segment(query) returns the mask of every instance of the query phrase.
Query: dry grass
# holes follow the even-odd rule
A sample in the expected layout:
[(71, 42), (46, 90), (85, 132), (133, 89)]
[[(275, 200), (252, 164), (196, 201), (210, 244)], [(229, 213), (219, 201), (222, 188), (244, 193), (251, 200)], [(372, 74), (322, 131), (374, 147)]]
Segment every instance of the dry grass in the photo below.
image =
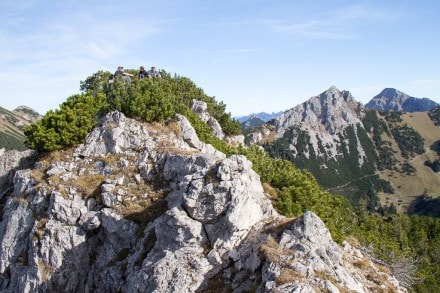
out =
[(172, 122), (168, 122), (167, 124), (168, 130), (171, 132), (173, 132), (177, 135), (175, 136), (180, 136), (182, 131), (181, 132), (181, 128), (178, 122), (174, 121), (170, 121)]
[(118, 162), (119, 164), (121, 157), (121, 155), (108, 153), (105, 157), (101, 158), (101, 161), (105, 163), (105, 165), (111, 166), (113, 167), (117, 165)]
[(14, 198), (16, 202), (23, 204), (27, 206), (29, 206), (30, 203), (29, 202), (26, 198), (19, 196), (21, 197), (16, 197)]
[(279, 245), (275, 239), (272, 237), (270, 235), (266, 242), (262, 243), (260, 246), (259, 250), (260, 252), (267, 261), (276, 263), (281, 261), (280, 260), (280, 256)]
[(320, 279), (324, 280), (328, 280), (329, 281), (333, 284), (335, 285), (338, 284), (337, 280), (332, 276), (323, 271), (314, 271), (315, 276)]
[(280, 275), (276, 278), (276, 282), (277, 286), (278, 286), (295, 281), (296, 280), (300, 281), (301, 282), (305, 281), (305, 277), (299, 273), (292, 269), (288, 268), (283, 268), (281, 271)]
[(49, 219), (44, 217), (40, 219), (37, 222), (36, 230), (35, 231), (33, 237), (35, 240), (39, 239), (39, 240), (43, 239), (44, 236), (46, 232), (45, 228), (48, 220)]
[[(168, 202), (163, 199), (159, 199), (149, 204), (148, 205), (148, 201), (131, 202), (130, 203), (127, 201), (123, 203), (126, 205), (121, 205), (114, 207), (117, 212), (121, 214), (127, 219), (136, 223), (141, 226), (141, 230), (146, 227), (147, 224), (154, 220), (165, 212), (168, 208)], [(141, 206), (140, 202), (144, 202)], [(148, 206), (142, 206), (146, 204)]]
[[(431, 145), (440, 138), (440, 128), (435, 126), (430, 119), (426, 112), (421, 112), (417, 113), (405, 113), (401, 115), (402, 121), (397, 125), (402, 125), (406, 124), (410, 127), (414, 128), (425, 140), (424, 147), (426, 151), (424, 154), (408, 159), (409, 163), (415, 167), (417, 171), (415, 175), (407, 175), (395, 171), (387, 170), (377, 173), (381, 178), (390, 182), (396, 193), (391, 195), (383, 193), (378, 194), (381, 200), (381, 203), (385, 206), (392, 204), (397, 207), (397, 212), (406, 212), (406, 208), (413, 200), (415, 196), (422, 195), (426, 189), (428, 195), (434, 198), (440, 197), (440, 191), (437, 186), (440, 186), (440, 177), (436, 174), (428, 167), (423, 164), (428, 160), (434, 161), (437, 157), (437, 153), (430, 149)], [(398, 161), (397, 166), (406, 160), (400, 155), (400, 151), (395, 141), (387, 135), (383, 133), (382, 140), (391, 142), (393, 151), (395, 151), (395, 156)]]
[(353, 247), (357, 248), (361, 248), (360, 242), (359, 241), (355, 236), (351, 235), (350, 235), (346, 237), (345, 241), (346, 241)]
[(371, 263), (369, 259), (368, 258), (364, 258), (362, 259), (354, 262), (353, 265), (363, 270), (367, 269), (367, 268), (371, 267)]
[(105, 178), (103, 175), (98, 174), (92, 175), (87, 175), (86, 174), (79, 176), (75, 181), (75, 186), (78, 192), (79, 192), (83, 194), (83, 198), (87, 198), (86, 199), (91, 197), (95, 198), (99, 197), (100, 193), (100, 187)]
[(264, 232), (267, 233), (279, 235), (285, 230), (290, 228), (297, 219), (298, 218), (283, 218), (283, 219), (275, 224), (270, 226), (266, 228)]
[(41, 272), (41, 282), (45, 282), (50, 279), (51, 275), (52, 277), (53, 270), (52, 266), (49, 264), (45, 263), (42, 259), (38, 259), (38, 271)]
[(264, 182), (262, 185), (264, 192), (268, 194), (269, 195), (271, 200), (276, 200), (278, 198), (278, 194), (276, 190), (268, 183)]
[(68, 161), (71, 159), (73, 152), (74, 148), (72, 147), (73, 148), (68, 148), (61, 150), (53, 151), (49, 153), (44, 154), (39, 160), (39, 162), (43, 163), (43, 164), (46, 168), (55, 162), (62, 161)]
[(163, 122), (164, 123), (156, 122), (150, 122), (150, 123), (146, 125), (148, 131), (154, 134), (161, 134), (170, 135), (168, 134), (173, 133), (177, 134), (181, 133), (181, 129), (177, 121), (172, 121), (167, 123)]
[(36, 169), (32, 170), (31, 176), (35, 181), (38, 185), (38, 183), (42, 183), (45, 179), (46, 176), (43, 169)]

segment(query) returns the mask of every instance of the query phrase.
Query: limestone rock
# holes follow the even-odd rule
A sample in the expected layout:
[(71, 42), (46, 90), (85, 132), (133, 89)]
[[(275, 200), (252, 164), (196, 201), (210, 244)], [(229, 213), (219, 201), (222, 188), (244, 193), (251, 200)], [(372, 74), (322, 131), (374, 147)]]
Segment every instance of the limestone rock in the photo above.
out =
[[(270, 248), (265, 250), (266, 261), (263, 267), (263, 282), (267, 292), (289, 292), (296, 290), (300, 292), (316, 292), (314, 288), (319, 288), (319, 291), (340, 292), (344, 290), (359, 292), (391, 291), (406, 292), (405, 288), (399, 287), (397, 280), (378, 269), (378, 265), (371, 261), (358, 250), (353, 248), (345, 241), (343, 249), (333, 241), (329, 232), (322, 221), (313, 212), (306, 212), (303, 216), (294, 221), (292, 225), (283, 232), (278, 242), (271, 240)], [(364, 261), (367, 268), (361, 269), (358, 264)], [(371, 280), (376, 278), (383, 280), (380, 285)], [(268, 241), (264, 245), (269, 246)], [(368, 271), (369, 277), (364, 271)], [(274, 256), (274, 251), (278, 252)]]
[[(38, 161), (35, 168), (16, 170), (14, 174), (13, 187), (6, 192), (0, 228), (0, 291), (5, 292), (193, 292), (208, 288), (212, 280), (224, 281), (224, 289), (242, 292), (254, 287), (263, 292), (311, 291), (315, 288), (336, 292), (337, 288), (365, 291), (375, 288), (348, 259), (363, 260), (362, 252), (346, 245), (342, 248), (332, 241), (329, 231), (315, 214), (308, 213), (284, 230), (275, 241), (268, 227), (282, 220), (265, 194), (258, 175), (252, 169), (252, 163), (243, 155), (233, 155), (229, 157), (200, 141), (186, 117), (179, 116), (161, 125), (144, 124), (128, 118), (117, 111), (107, 115), (85, 140), (65, 157), (46, 165)], [(269, 242), (274, 243), (274, 256), (262, 252)], [(302, 277), (294, 281), (287, 279), (289, 272)], [(393, 281), (390, 277), (385, 285), (390, 287)], [(323, 273), (332, 277), (325, 279)], [(280, 278), (286, 281), (280, 284)]]
[(0, 195), (9, 188), (12, 183), (12, 179), (14, 170), (18, 169), (27, 168), (30, 166), (33, 161), (32, 157), (33, 151), (29, 150), (30, 151), (19, 151), (13, 150), (7, 151), (4, 149), (0, 149)]
[(196, 100), (192, 100), (190, 107), (192, 111), (196, 113), (201, 120), (207, 124), (210, 129), (214, 132), (212, 133), (220, 139), (224, 139), (225, 135), (218, 121), (207, 112), (207, 105), (205, 102)]

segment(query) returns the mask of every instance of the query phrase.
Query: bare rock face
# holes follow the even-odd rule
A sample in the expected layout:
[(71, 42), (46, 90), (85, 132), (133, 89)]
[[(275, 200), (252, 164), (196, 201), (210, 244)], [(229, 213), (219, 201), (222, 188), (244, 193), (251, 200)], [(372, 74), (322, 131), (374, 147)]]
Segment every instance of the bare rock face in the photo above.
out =
[[(356, 148), (358, 153), (359, 166), (363, 165), (366, 159), (365, 151), (358, 136), (358, 127), (363, 128), (362, 119), (365, 115), (365, 107), (354, 99), (350, 92), (346, 91), (341, 91), (333, 86), (326, 91), (291, 109), (284, 112), (266, 124), (259, 127), (249, 135), (250, 141), (254, 143), (275, 140), (283, 137), (286, 132), (291, 132), (289, 138), (289, 149), (294, 157), (303, 155), (306, 159), (310, 159), (311, 154), (321, 158), (325, 161), (337, 159), (341, 156), (341, 148), (346, 138), (345, 130), (349, 127), (353, 127)], [(302, 142), (304, 134), (309, 141)], [(350, 153), (350, 149), (345, 147), (347, 152)]]
[[(99, 291), (148, 292), (157, 291), (194, 292), (228, 263), (230, 252), (239, 247), (249, 233), (269, 218), (278, 217), (262, 188), (258, 176), (252, 169), (252, 164), (243, 156), (227, 157), (210, 146), (200, 142), (193, 128), (183, 116), (177, 117), (170, 127), (146, 125), (127, 118), (122, 113), (114, 112), (108, 115), (71, 154), (66, 154), (64, 159), (38, 169), (23, 170), (15, 174), (13, 193), (9, 196), (0, 225), (0, 272), (3, 278), (0, 284), (2, 291), (29, 290), (56, 291), (62, 288), (68, 292), (95, 290)], [(67, 269), (75, 270), (68, 275)]]
[[(355, 261), (365, 260), (360, 251), (346, 244), (342, 248), (333, 242), (327, 228), (315, 214), (308, 213), (278, 234), (270, 230), (283, 219), (277, 213), (263, 190), (259, 177), (252, 169), (252, 163), (241, 155), (226, 156), (200, 140), (186, 118), (181, 115), (163, 124), (143, 124), (116, 112), (108, 114), (86, 139), (84, 143), (71, 150), (60, 151), (54, 161), (38, 161), (34, 168), (18, 170), (14, 173), (13, 184), (6, 195), (2, 218), (0, 222), (0, 291), (5, 292), (192, 292), (213, 288), (241, 292), (254, 288), (259, 292), (313, 292), (317, 288), (334, 292), (344, 289), (366, 292), (375, 288), (356, 266)], [(384, 274), (384, 290), (396, 288), (400, 290), (389, 275)], [(367, 260), (373, 271), (375, 265)]]
[(202, 121), (206, 123), (212, 130), (214, 135), (218, 137), (220, 139), (224, 139), (225, 135), (218, 121), (207, 112), (207, 105), (205, 102), (196, 100), (192, 100), (192, 102), (190, 106), (192, 111), (196, 113)]
[(333, 241), (329, 232), (322, 221), (313, 212), (307, 212), (284, 230), (279, 240), (271, 238), (263, 244), (262, 248), (266, 261), (263, 267), (263, 280), (266, 292), (378, 292), (383, 291), (406, 292), (405, 288), (399, 287), (397, 280), (389, 275), (385, 269), (372, 261), (359, 250), (344, 242), (342, 248)]
[(22, 168), (27, 168), (34, 161), (31, 157), (33, 152), (31, 150), (25, 151), (21, 151), (11, 150), (7, 151), (4, 149), (0, 149), (0, 195), (7, 189), (9, 188), (13, 174), (14, 170)]

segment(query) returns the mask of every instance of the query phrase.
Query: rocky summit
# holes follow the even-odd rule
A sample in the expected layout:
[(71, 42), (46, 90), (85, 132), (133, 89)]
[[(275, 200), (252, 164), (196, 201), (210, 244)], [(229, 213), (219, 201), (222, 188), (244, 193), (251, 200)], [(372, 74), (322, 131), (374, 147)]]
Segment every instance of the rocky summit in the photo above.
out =
[[(387, 268), (370, 259), (364, 251), (354, 243), (336, 244), (324, 224), (315, 214), (308, 212), (297, 219), (286, 219), (276, 212), (249, 160), (241, 155), (226, 156), (209, 145), (200, 141), (194, 129), (185, 117), (179, 115), (165, 123), (142, 123), (126, 117), (119, 112), (108, 113), (87, 137), (84, 143), (73, 148), (48, 154), (35, 160), (32, 167), (18, 164), (18, 156), (3, 152), (1, 159), (14, 158), (14, 162), (2, 163), (2, 216), (0, 224), (0, 291), (5, 292), (244, 292), (405, 292)], [(331, 88), (327, 94), (334, 95), (334, 103), (323, 104), (318, 97), (314, 103), (305, 104), (290, 115), (301, 115), (303, 111), (326, 112), (329, 107), (338, 108), (339, 99), (350, 100), (350, 95)], [(335, 124), (341, 119), (351, 124), (358, 121), (347, 113), (323, 126), (336, 131)], [(276, 127), (284, 127), (286, 114), (279, 121)]]
[(416, 112), (420, 112), (427, 111), (437, 106), (437, 103), (427, 98), (418, 98), (410, 96), (400, 91), (393, 88), (385, 88), (383, 91), (371, 99), (366, 105), (366, 107), (371, 109), (384, 111), (388, 111), (393, 110), (393, 111)]
[[(349, 91), (341, 91), (333, 86), (326, 91), (291, 109), (286, 111), (276, 118), (272, 120), (267, 124), (253, 131), (251, 141), (255, 143), (263, 141), (268, 138), (278, 139), (283, 137), (289, 131), (293, 131), (289, 142), (291, 151), (294, 156), (301, 154), (308, 158), (312, 152), (319, 157), (334, 158), (341, 154), (339, 150), (342, 143), (340, 135), (343, 135), (346, 128), (350, 126), (356, 128), (361, 125), (365, 110), (363, 105), (355, 100)], [(299, 143), (301, 132), (307, 133), (310, 142), (305, 149), (300, 151), (297, 147)], [(357, 147), (359, 154), (359, 164), (362, 165), (364, 156), (364, 151), (358, 139)]]

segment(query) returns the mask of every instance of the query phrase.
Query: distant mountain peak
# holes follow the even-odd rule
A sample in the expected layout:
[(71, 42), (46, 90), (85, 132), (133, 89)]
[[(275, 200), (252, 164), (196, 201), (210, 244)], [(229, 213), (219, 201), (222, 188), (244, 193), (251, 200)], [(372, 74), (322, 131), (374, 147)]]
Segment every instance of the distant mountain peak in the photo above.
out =
[(332, 135), (336, 134), (339, 130), (343, 129), (345, 125), (351, 125), (359, 122), (363, 111), (362, 105), (355, 100), (349, 91), (341, 91), (333, 85), (330, 88), (319, 95), (311, 98), (307, 101), (281, 114), (278, 118), (274, 119), (274, 125), (276, 126), (279, 137), (283, 135), (285, 130), (289, 128), (294, 127), (300, 123), (304, 123), (317, 131), (328, 130)]
[(277, 117), (283, 112), (281, 111), (279, 112), (274, 112), (270, 113), (264, 112), (252, 113), (248, 115), (236, 117), (234, 118), (243, 124), (249, 120), (257, 118), (262, 120), (265, 122)]
[(427, 111), (433, 108), (439, 104), (427, 98), (419, 98), (413, 97), (394, 88), (386, 88), (366, 104), (366, 107), (371, 109), (385, 111), (391, 111), (389, 110), (408, 112), (420, 112)]

